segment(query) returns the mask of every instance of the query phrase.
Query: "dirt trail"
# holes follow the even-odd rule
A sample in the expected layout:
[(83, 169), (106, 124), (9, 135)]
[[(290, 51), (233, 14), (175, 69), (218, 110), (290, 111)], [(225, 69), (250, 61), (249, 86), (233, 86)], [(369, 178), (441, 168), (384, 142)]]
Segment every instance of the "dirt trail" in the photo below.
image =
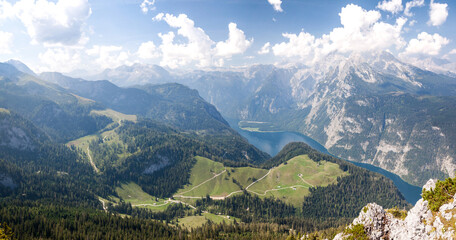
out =
[[(248, 185), (244, 190), (255, 194), (261, 196), (265, 196), (268, 192), (273, 191), (278, 191), (280, 190), (293, 188), (294, 189), (299, 187), (300, 188), (309, 188), (308, 186), (300, 185), (295, 185), (293, 186), (274, 189), (270, 189), (263, 192), (265, 193), (260, 193), (253, 191), (247, 189), (267, 177), (271, 172), (271, 168), (264, 176)], [(178, 195), (174, 195), (174, 197), (182, 198), (187, 199), (201, 199), (204, 197), (189, 196), (185, 196), (181, 195), (191, 191), (210, 181), (219, 176), (225, 172), (226, 172), (226, 168), (225, 170), (215, 175), (211, 178), (206, 180), (198, 185), (193, 187), (193, 188), (185, 192), (179, 193)], [(242, 190), (239, 190), (232, 192), (225, 196), (210, 196), (211, 199), (216, 200), (223, 200), (229, 197), (234, 194), (239, 193), (244, 191)], [(314, 187), (314, 185), (310, 183), (303, 179), (301, 175), (297, 175), (304, 183)], [(178, 201), (176, 202), (180, 202), (182, 201)], [(192, 205), (186, 204), (190, 206)]]
[(102, 203), (103, 209), (105, 212), (108, 212), (108, 207), (107, 209), (106, 203), (103, 199), (99, 198), (99, 201)]
[(309, 188), (308, 186), (300, 185), (293, 185), (295, 186), (286, 187), (275, 189), (271, 189), (267, 190), (263, 193), (259, 193), (249, 190), (248, 191), (255, 194), (262, 196), (265, 196), (268, 192), (273, 191), (277, 191), (290, 188), (295, 188), (300, 187), (305, 188)]
[(213, 176), (212, 178), (208, 179), (201, 183), (196, 186), (195, 186), (189, 190), (184, 192), (178, 193), (179, 194), (174, 196), (176, 197), (182, 197), (182, 193), (183, 194), (190, 192), (204, 184), (212, 180), (217, 177), (226, 172), (226, 169), (221, 172)]
[(301, 174), (299, 174), (298, 177), (305, 183), (311, 186), (312, 187), (316, 187), (314, 185), (310, 183), (303, 179)]
[(272, 169), (270, 169), (264, 176), (257, 180), (252, 183), (245, 188), (246, 190), (259, 181), (263, 179), (270, 174)]
[(99, 169), (98, 169), (93, 161), (92, 156), (91, 156), (89, 147), (87, 147), (87, 153), (90, 163), (94, 169), (96, 173), (100, 173)]

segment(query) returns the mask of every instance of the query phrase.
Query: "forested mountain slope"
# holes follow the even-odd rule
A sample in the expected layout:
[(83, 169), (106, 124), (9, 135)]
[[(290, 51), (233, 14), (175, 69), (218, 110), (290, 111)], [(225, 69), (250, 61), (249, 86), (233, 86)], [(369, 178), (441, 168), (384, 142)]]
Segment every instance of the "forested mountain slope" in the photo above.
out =
[[(302, 144), (289, 144), (276, 158), (266, 161), (270, 157), (251, 145), (230, 128), (215, 108), (203, 100), (196, 91), (177, 84), (146, 86), (144, 90), (119, 88), (107, 82), (86, 82), (81, 80), (67, 79), (74, 89), (47, 82), (3, 65), (1, 85), (3, 91), (0, 114), (0, 133), (3, 138), (0, 143), (0, 189), (2, 210), (0, 220), (11, 226), (17, 237), (25, 238), (88, 237), (102, 238), (108, 236), (101, 233), (120, 226), (127, 232), (118, 236), (138, 238), (137, 228), (151, 229), (150, 236), (160, 238), (221, 238), (261, 236), (267, 238), (280, 238), (288, 234), (290, 227), (304, 232), (347, 224), (367, 201), (376, 201), (388, 206), (407, 206), (406, 202), (390, 180), (336, 158), (321, 154)], [(232, 187), (237, 193), (222, 198), (207, 191), (208, 196), (191, 194), (208, 188), (198, 188), (212, 183), (224, 193)], [(208, 168), (195, 178), (195, 167), (202, 156), (217, 169)], [(194, 218), (200, 219), (204, 213), (203, 220), (190, 232), (183, 224)], [(296, 182), (305, 187), (305, 194), (299, 195), (292, 185)], [(60, 131), (60, 123), (70, 121), (67, 128)], [(138, 101), (145, 110), (134, 110)], [(52, 105), (55, 111), (46, 111), (45, 105)], [(116, 214), (127, 214), (128, 218), (118, 218)], [(280, 175), (282, 180), (276, 183), (274, 178)], [(216, 226), (209, 218), (222, 223)], [(94, 128), (86, 127), (92, 120)], [(235, 219), (228, 222), (226, 214)], [(114, 107), (125, 112), (105, 108)], [(37, 118), (36, 112), (46, 119)], [(87, 231), (89, 222), (93, 230)], [(317, 211), (314, 206), (326, 209)], [(97, 84), (105, 85), (97, 90)], [(109, 220), (111, 224), (99, 224)], [(151, 218), (165, 223), (150, 221)], [(269, 229), (265, 233), (258, 229)], [(190, 185), (190, 192), (184, 189)], [(275, 191), (271, 196), (265, 193)], [(130, 110), (127, 103), (133, 104)], [(124, 98), (130, 101), (119, 101)]]

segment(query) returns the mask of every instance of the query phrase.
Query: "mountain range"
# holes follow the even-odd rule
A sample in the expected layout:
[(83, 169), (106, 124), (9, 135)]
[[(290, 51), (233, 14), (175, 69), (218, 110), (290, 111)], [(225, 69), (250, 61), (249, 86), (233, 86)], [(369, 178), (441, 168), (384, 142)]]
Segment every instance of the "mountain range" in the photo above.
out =
[[(285, 236), (291, 227), (298, 227), (301, 232), (347, 224), (366, 203), (374, 201), (386, 206), (410, 206), (391, 180), (345, 161), (316, 151), (302, 143), (291, 143), (273, 158), (252, 145), (231, 128), (217, 108), (203, 99), (197, 91), (178, 83), (151, 84), (121, 88), (107, 80), (91, 81), (65, 76), (59, 73), (31, 74), (26, 66), (17, 61), (0, 64), (0, 194), (0, 222), (8, 222), (18, 238), (58, 238), (59, 234), (66, 234), (69, 238), (94, 237), (103, 232), (115, 232), (118, 227), (99, 224), (99, 218), (119, 223), (125, 231), (121, 235), (127, 238), (138, 235), (132, 224), (153, 224), (153, 228), (164, 230), (149, 232), (159, 237), (184, 235), (192, 236), (183, 223), (205, 216), (191, 232), (195, 238), (208, 237), (207, 228), (215, 220), (221, 223), (227, 221), (242, 222), (244, 230), (232, 234), (248, 233), (263, 237), (260, 225), (282, 229), (270, 236)], [(293, 72), (269, 66), (257, 66), (249, 75), (259, 83), (267, 75), (264, 71), (276, 72), (273, 76), (285, 79)], [(266, 97), (277, 95), (275, 77), (267, 77), (269, 90), (258, 91)], [(78, 227), (91, 222), (93, 230), (89, 235)], [(224, 234), (231, 230), (212, 229), (209, 234)], [(63, 211), (68, 214), (65, 219), (50, 217)], [(61, 229), (53, 227), (60, 221), (68, 221)], [(116, 214), (125, 214), (132, 218), (121, 218)], [(165, 222), (146, 222), (149, 218)], [(22, 208), (21, 213), (14, 214), (16, 208)], [(87, 219), (77, 226), (69, 225)], [(341, 203), (334, 207), (334, 200)]]
[[(137, 64), (130, 67), (120, 67), (114, 70), (105, 70), (111, 74), (98, 76), (116, 79), (136, 79), (128, 83), (132, 86), (145, 83), (154, 84), (164, 81), (176, 81), (198, 90), (202, 97), (212, 104), (227, 118), (245, 121), (268, 122), (267, 129), (262, 125), (257, 126), (261, 130), (292, 131), (301, 133), (311, 137), (327, 148), (333, 154), (352, 161), (368, 163), (395, 173), (411, 184), (422, 185), (431, 177), (443, 178), (454, 175), (456, 168), (455, 136), (453, 119), (455, 115), (456, 78), (450, 73), (426, 67), (436, 73), (402, 62), (386, 51), (369, 54), (353, 54), (349, 56), (331, 55), (310, 67), (297, 64), (291, 66), (281, 67), (270, 65), (257, 65), (245, 68), (204, 71), (200, 70), (176, 74), (162, 73), (166, 70), (157, 67)], [(446, 60), (430, 59), (434, 65), (452, 65)], [(173, 77), (157, 79), (159, 75)], [(142, 76), (141, 81), (135, 77)]]

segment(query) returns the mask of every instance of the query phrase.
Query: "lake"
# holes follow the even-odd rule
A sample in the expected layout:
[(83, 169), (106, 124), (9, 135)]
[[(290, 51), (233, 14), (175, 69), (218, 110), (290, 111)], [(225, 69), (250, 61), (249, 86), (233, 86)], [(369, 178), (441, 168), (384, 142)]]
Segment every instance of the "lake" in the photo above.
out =
[[(276, 155), (285, 145), (291, 142), (303, 142), (315, 149), (323, 153), (331, 155), (326, 148), (311, 138), (302, 134), (293, 132), (252, 132), (243, 130), (238, 127), (237, 121), (231, 120), (229, 122), (232, 128), (238, 132), (252, 144), (263, 151), (266, 152), (272, 156)], [(349, 161), (357, 166), (379, 173), (392, 180), (396, 186), (403, 195), (407, 201), (414, 205), (421, 197), (421, 188), (410, 184), (401, 179), (399, 176), (383, 169), (369, 164)]]

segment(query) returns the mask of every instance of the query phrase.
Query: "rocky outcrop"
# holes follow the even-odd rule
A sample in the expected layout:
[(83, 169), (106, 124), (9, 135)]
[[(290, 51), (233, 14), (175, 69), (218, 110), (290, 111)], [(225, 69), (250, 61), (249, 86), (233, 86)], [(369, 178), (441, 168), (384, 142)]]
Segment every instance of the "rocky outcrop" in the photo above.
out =
[[(456, 239), (456, 195), (447, 203), (442, 205), (436, 213), (429, 209), (429, 205), (428, 200), (420, 199), (413, 208), (408, 211), (406, 217), (403, 218), (404, 215), (398, 214), (400, 210), (386, 210), (373, 202), (364, 207), (360, 214), (353, 222), (343, 233), (339, 233), (334, 239), (340, 240), (349, 238), (352, 234), (350, 230), (357, 226), (363, 226), (364, 230), (364, 235), (369, 239), (396, 239), (400, 240), (423, 239)], [(436, 180), (430, 179), (423, 188), (428, 191), (435, 188)]]

